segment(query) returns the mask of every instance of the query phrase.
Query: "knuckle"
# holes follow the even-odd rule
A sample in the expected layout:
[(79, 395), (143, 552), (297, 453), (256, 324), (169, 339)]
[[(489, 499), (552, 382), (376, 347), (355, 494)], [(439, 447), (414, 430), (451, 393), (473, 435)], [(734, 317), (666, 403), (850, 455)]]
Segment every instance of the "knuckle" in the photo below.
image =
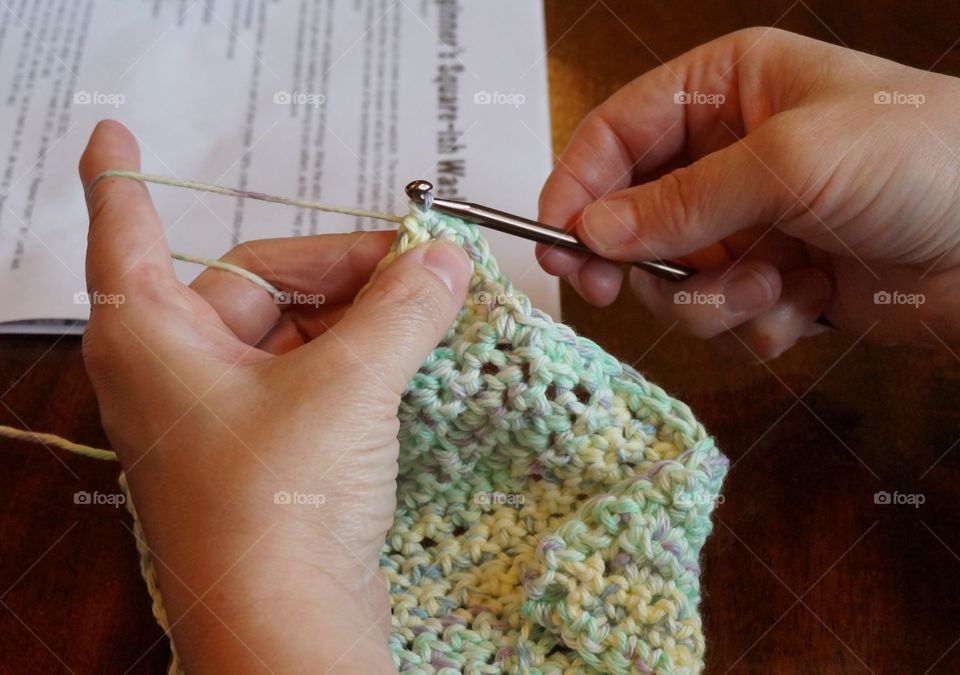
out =
[(812, 111), (808, 109), (793, 109), (780, 112), (767, 120), (759, 129), (753, 140), (758, 144), (753, 147), (767, 162), (767, 158), (784, 168), (805, 164), (804, 160), (809, 157), (819, 155), (819, 150), (834, 141), (833, 135), (824, 132), (830, 131), (821, 115), (816, 114), (825, 110), (821, 107)]
[(230, 263), (247, 269), (259, 260), (253, 248), (256, 248), (256, 241), (251, 242), (241, 242), (233, 246), (226, 254), (221, 257), (221, 261)]
[(105, 380), (115, 369), (116, 361), (114, 357), (119, 352), (118, 345), (118, 338), (113, 322), (95, 318), (91, 318), (82, 335), (81, 348), (82, 359), (86, 370), (91, 380), (96, 383)]
[(681, 168), (664, 175), (656, 184), (652, 203), (655, 226), (661, 231), (663, 239), (669, 241), (681, 241), (689, 230), (690, 220), (695, 214), (690, 189), (692, 172), (687, 168)]
[(765, 181), (769, 189), (777, 194), (776, 202), (782, 205), (773, 213), (768, 214), (769, 218), (789, 220), (819, 204), (821, 193), (828, 184), (836, 168), (824, 167), (821, 157), (831, 156), (831, 152), (821, 152), (822, 148), (818, 139), (824, 138), (823, 130), (818, 128), (800, 114), (785, 112), (770, 119), (749, 143), (759, 165), (758, 170), (761, 176), (768, 174), (770, 178)]
[(587, 114), (581, 123), (576, 133), (579, 140), (584, 144), (592, 148), (602, 143), (607, 125), (595, 109)]
[(127, 271), (127, 279), (124, 283), (124, 291), (130, 294), (128, 299), (125, 295), (126, 304), (160, 307), (169, 304), (176, 291), (176, 282), (172, 283), (164, 270), (159, 268), (153, 263), (143, 261), (137, 263)]
[(342, 381), (359, 372), (363, 372), (370, 367), (362, 356), (341, 339), (328, 340), (325, 348), (326, 354), (325, 365), (330, 368), (335, 376), (331, 379)]
[(342, 393), (341, 399), (357, 402), (349, 408), (359, 411), (366, 410), (394, 409), (398, 405), (405, 379), (402, 375), (403, 365), (395, 359), (384, 359), (383, 355), (396, 352), (394, 342), (402, 338), (386, 330), (380, 335), (370, 335), (361, 340), (348, 342), (343, 339), (334, 339), (327, 342), (324, 349), (323, 367), (330, 382), (349, 383)]
[(764, 50), (782, 48), (799, 36), (789, 31), (771, 26), (752, 26), (729, 33), (726, 37), (738, 46), (738, 51), (744, 56), (754, 53), (759, 57), (764, 56)]
[(145, 185), (139, 181), (133, 181), (126, 178), (114, 177), (105, 177), (98, 182), (88, 196), (89, 219), (91, 223), (125, 217), (129, 212), (128, 206), (130, 199), (141, 199), (145, 194), (149, 200), (149, 193)]
[[(612, 103), (605, 103), (587, 115), (582, 124), (578, 136), (582, 141), (578, 146), (578, 152), (583, 154), (582, 160), (576, 163), (585, 173), (580, 178), (585, 185), (599, 188), (603, 183), (603, 176), (611, 163), (616, 167), (631, 167), (637, 160), (623, 141), (614, 124), (608, 118)], [(610, 159), (601, 162), (596, 160), (605, 157)], [(599, 190), (591, 189), (591, 193), (594, 194)]]
[(810, 145), (809, 136), (804, 140), (804, 131), (787, 112), (779, 116), (772, 118), (754, 135), (742, 141), (748, 149), (753, 169), (758, 177), (773, 188), (781, 186), (786, 190), (796, 191), (798, 183), (801, 179), (800, 170)]
[(384, 274), (368, 291), (372, 301), (386, 309), (390, 316), (401, 317), (409, 323), (423, 323), (438, 324), (444, 314), (445, 297), (447, 292), (440, 279), (432, 279), (430, 273), (424, 271), (414, 275)]

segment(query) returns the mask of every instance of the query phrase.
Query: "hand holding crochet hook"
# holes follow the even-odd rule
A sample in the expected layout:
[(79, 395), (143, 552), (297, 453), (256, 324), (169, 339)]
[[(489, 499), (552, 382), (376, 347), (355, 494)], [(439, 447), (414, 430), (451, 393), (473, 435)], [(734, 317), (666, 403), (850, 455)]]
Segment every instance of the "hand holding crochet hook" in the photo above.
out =
[(957, 189), (959, 134), (955, 122), (960, 93), (957, 79), (912, 68), (775, 29), (756, 28), (721, 37), (644, 74), (613, 95), (584, 120), (558, 161), (541, 194), (539, 221), (574, 232), (597, 256), (541, 245), (537, 252), (546, 271), (566, 278), (591, 304), (606, 305), (616, 298), (624, 275), (618, 263), (673, 258), (702, 271), (679, 285), (632, 268), (628, 277), (633, 292), (663, 323), (712, 342), (720, 350), (749, 360), (774, 358), (803, 337), (826, 329), (815, 322), (821, 315), (836, 328), (886, 342), (960, 342), (960, 310), (956, 290), (960, 275), (960, 194)]
[[(460, 248), (441, 242), (418, 246), (384, 268), (357, 300), (392, 238), (390, 233), (260, 241), (240, 246), (224, 258), (286, 287), (326, 296), (322, 306), (280, 309), (263, 290), (234, 275), (205, 271), (189, 288), (176, 282), (160, 221), (143, 184), (116, 177), (101, 180), (89, 196), (88, 288), (127, 297), (121, 307), (93, 307), (83, 352), (110, 440), (122, 460), (155, 560), (176, 643), (187, 672), (260, 672), (266, 658), (273, 672), (299, 672), (306, 662), (328, 672), (388, 672), (392, 667), (386, 644), (389, 618), (387, 590), (378, 578), (378, 552), (394, 514), (398, 403), (405, 384), (448, 327), (465, 297), (469, 265)], [(893, 341), (958, 341), (957, 268), (960, 263), (955, 112), (960, 105), (958, 81), (774, 30), (749, 30), (711, 42), (637, 79), (587, 117), (542, 190), (540, 221), (574, 231), (597, 256), (562, 248), (539, 251), (545, 269), (566, 276), (591, 303), (611, 303), (623, 282), (619, 261), (677, 260), (701, 271), (679, 284), (631, 269), (630, 286), (656, 315), (728, 350), (771, 359), (810, 332), (821, 312), (839, 329)], [(96, 128), (80, 166), (85, 186), (106, 169), (139, 169), (136, 142), (122, 126), (106, 122)], [(324, 510), (270, 508), (279, 487), (299, 486), (305, 498), (324, 494)], [(924, 299), (913, 306), (891, 301), (894, 294)], [(893, 94), (905, 92), (923, 105), (910, 105)], [(681, 300), (700, 297), (724, 298), (711, 304)]]

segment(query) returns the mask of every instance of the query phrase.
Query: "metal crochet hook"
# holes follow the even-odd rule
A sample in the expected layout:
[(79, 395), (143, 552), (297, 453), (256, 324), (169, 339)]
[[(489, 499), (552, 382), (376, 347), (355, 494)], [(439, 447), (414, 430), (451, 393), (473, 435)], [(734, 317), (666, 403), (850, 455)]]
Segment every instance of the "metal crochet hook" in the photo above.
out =
[[(499, 231), (542, 243), (568, 248), (588, 253), (593, 252), (575, 236), (534, 221), (487, 207), (471, 203), (443, 199), (433, 195), (432, 191), (434, 186), (426, 180), (414, 180), (406, 186), (405, 191), (409, 198), (416, 203), (459, 218)], [(683, 264), (672, 261), (657, 260), (636, 262), (632, 264), (657, 276), (672, 281), (683, 281), (696, 274), (697, 270)]]

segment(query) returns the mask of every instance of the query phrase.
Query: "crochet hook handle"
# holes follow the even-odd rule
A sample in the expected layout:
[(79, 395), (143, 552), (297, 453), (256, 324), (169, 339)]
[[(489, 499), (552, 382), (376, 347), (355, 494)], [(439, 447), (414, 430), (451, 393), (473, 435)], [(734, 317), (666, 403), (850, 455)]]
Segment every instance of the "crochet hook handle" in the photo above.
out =
[[(503, 232), (542, 243), (592, 253), (590, 249), (572, 234), (555, 229), (534, 221), (488, 207), (470, 203), (443, 199), (433, 196), (433, 185), (425, 180), (417, 180), (408, 184), (405, 189), (407, 195), (414, 202), (447, 214)], [(695, 274), (698, 270), (674, 261), (656, 260), (634, 262), (634, 266), (641, 268), (659, 277), (672, 281), (683, 281)]]
[[(434, 186), (427, 180), (415, 180), (408, 184), (405, 189), (407, 196), (416, 203), (496, 230), (535, 241), (591, 253), (590, 249), (573, 235), (521, 217), (484, 206), (434, 197), (432, 191)], [(674, 261), (656, 260), (635, 262), (634, 266), (645, 270), (658, 277), (675, 282), (684, 281), (697, 273), (697, 269)], [(816, 319), (816, 323), (831, 328), (835, 326), (822, 314)]]

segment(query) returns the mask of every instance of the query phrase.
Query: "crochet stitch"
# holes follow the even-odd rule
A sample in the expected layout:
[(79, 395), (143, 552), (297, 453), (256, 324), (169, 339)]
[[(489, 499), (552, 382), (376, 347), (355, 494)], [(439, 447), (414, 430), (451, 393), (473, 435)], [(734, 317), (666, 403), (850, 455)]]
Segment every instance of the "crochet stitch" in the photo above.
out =
[(534, 308), (501, 272), (475, 225), (414, 206), (385, 262), (431, 237), (449, 239), (463, 246), (475, 263), (469, 296), (453, 327), (411, 382), (400, 407), (400, 460), (395, 521), (381, 554), (380, 566), (389, 584), (393, 619), (390, 646), (401, 673), (574, 673), (587, 672), (696, 673), (703, 669), (704, 642), (699, 615), (699, 553), (711, 528), (710, 515), (729, 464), (688, 408), (592, 343)]
[[(440, 237), (460, 244), (474, 261), (470, 291), (456, 321), (410, 382), (400, 404), (399, 465), (396, 518), (380, 553), (380, 568), (389, 585), (392, 620), (390, 647), (396, 668), (404, 673), (661, 673), (694, 674), (703, 670), (704, 641), (699, 614), (699, 558), (728, 463), (687, 407), (592, 343), (538, 310), (505, 278), (475, 225), (413, 204), (382, 267), (416, 244)], [(170, 634), (151, 554), (128, 493), (142, 571), (158, 622)], [(115, 459), (114, 454), (54, 437), (3, 428), (4, 435), (50, 443), (91, 457)], [(280, 198), (128, 172), (107, 174), (287, 203)], [(250, 278), (246, 271), (178, 254)], [(170, 673), (181, 673), (173, 643)], [(302, 204), (330, 211), (341, 208)]]

